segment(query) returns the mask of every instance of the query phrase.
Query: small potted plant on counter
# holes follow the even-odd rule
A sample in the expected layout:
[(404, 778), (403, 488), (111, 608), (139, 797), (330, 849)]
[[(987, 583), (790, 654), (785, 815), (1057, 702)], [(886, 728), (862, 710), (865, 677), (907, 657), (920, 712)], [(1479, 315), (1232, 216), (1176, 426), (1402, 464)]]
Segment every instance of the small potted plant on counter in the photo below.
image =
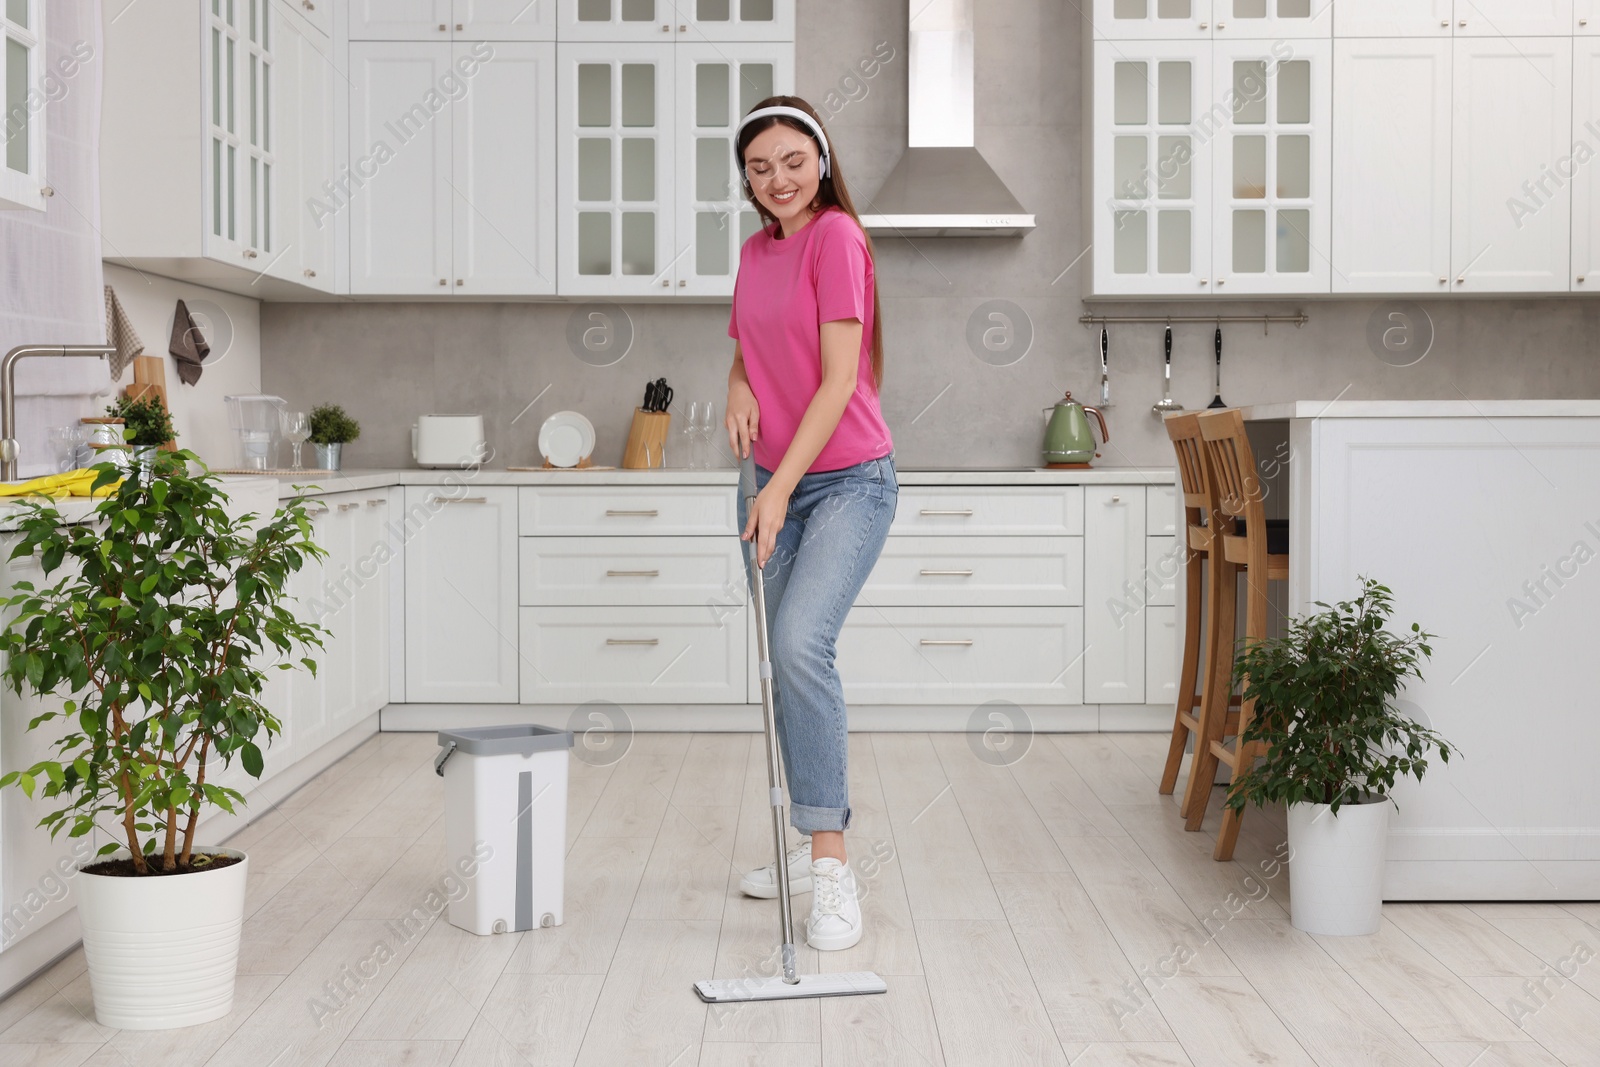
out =
[(1236, 660), (1235, 677), (1244, 685), (1243, 698), (1254, 701), (1254, 716), (1243, 732), (1242, 743), (1265, 743), (1266, 755), (1236, 782), (1226, 804), (1238, 810), (1246, 803), (1286, 803), (1291, 871), (1291, 923), (1298, 929), (1317, 934), (1352, 935), (1376, 932), (1381, 920), (1382, 888), (1392, 789), (1406, 775), (1422, 780), (1433, 748), (1447, 763), (1452, 749), (1435, 732), (1398, 711), (1395, 702), (1407, 679), (1421, 679), (1420, 663), (1432, 654), (1431, 635), (1414, 623), (1404, 637), (1384, 628), (1393, 608), (1390, 589), (1364, 576), (1357, 598), (1290, 621), (1282, 637), (1249, 644)]
[(263, 700), (264, 664), (280, 656), (279, 668), (316, 670), (308, 646), (321, 646), (322, 627), (299, 620), (285, 602), (287, 581), (306, 561), (327, 555), (310, 537), (310, 521), (299, 497), (283, 503), (271, 517), (230, 514), (215, 474), (189, 474), (192, 452), (156, 452), (152, 479), (122, 478), (116, 464), (98, 463), (92, 489), (112, 488), (83, 523), (65, 523), (52, 503), (19, 502), (10, 560), (39, 556), (39, 580), (19, 580), (0, 602), (13, 616), (0, 635), (0, 678), (18, 693), (43, 698), (47, 708), (27, 725), (50, 732), (54, 757), (0, 777), (0, 784), (60, 804), (38, 824), (80, 839), (98, 830), (114, 838), (81, 866), (74, 884), (97, 1020), (118, 1029), (153, 1029), (195, 1025), (231, 1011), (249, 858), (242, 851), (196, 843), (196, 828), (203, 812), (233, 812), (244, 796), (217, 779), (236, 762), (249, 777), (260, 777), (265, 749), (281, 724)]
[(313, 407), (309, 417), (310, 434), (309, 439), (314, 446), (316, 466), (320, 469), (331, 470), (341, 470), (341, 459), (342, 445), (356, 440), (360, 434), (360, 424), (348, 415), (340, 405), (325, 404)]
[(159, 395), (151, 393), (137, 398), (121, 395), (105, 409), (108, 416), (122, 419), (124, 440), (132, 450), (134, 463), (148, 472), (152, 465), (154, 453), (174, 440), (175, 433), (171, 417)]

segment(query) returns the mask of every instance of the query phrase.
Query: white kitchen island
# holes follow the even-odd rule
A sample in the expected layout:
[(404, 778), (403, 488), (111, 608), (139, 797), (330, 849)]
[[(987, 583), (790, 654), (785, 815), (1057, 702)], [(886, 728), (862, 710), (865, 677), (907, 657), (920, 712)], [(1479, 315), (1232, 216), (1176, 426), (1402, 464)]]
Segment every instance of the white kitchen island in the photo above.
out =
[(1408, 688), (1405, 708), (1461, 750), (1447, 766), (1435, 760), (1424, 782), (1409, 781), (1396, 791), (1384, 893), (1387, 900), (1591, 900), (1600, 898), (1600, 507), (1600, 401), (1462, 401), (1447, 402), (1297, 402), (1244, 408), (1269, 498), (1287, 476), (1292, 548), (1287, 610), (1296, 615), (1356, 594), (1359, 575), (1373, 576), (1394, 590), (1396, 629), (1416, 622), (1437, 635), (1423, 681)]

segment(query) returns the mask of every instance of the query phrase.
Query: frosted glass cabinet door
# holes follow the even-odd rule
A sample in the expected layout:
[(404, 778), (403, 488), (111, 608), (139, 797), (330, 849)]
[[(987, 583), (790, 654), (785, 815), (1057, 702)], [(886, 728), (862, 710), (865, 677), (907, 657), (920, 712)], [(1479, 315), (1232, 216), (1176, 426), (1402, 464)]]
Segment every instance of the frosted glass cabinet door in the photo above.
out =
[(1338, 0), (1333, 5), (1333, 32), (1335, 37), (1372, 37), (1429, 36), (1449, 38), (1453, 35), (1454, 0)]
[(1209, 293), (1212, 270), (1212, 142), (1227, 116), (1222, 106), (1203, 112), (1210, 95), (1212, 44), (1150, 41), (1099, 42), (1095, 45), (1094, 129), (1095, 133), (1093, 246), (1095, 291), (1102, 295), (1152, 293), (1182, 295)]
[(1411, 38), (1335, 39), (1334, 79), (1341, 92), (1334, 111), (1333, 142), (1339, 146), (1333, 160), (1332, 203), (1333, 292), (1340, 293), (1393, 292), (1448, 294), (1451, 250), (1451, 40)]
[(667, 295), (674, 291), (673, 236), (674, 50), (638, 43), (576, 44), (559, 45), (558, 123), (559, 209), (558, 290), (564, 295)]
[(760, 227), (759, 216), (741, 189), (732, 140), (739, 120), (756, 102), (776, 93), (793, 93), (792, 46), (785, 45), (747, 44), (680, 44), (675, 48), (678, 88), (676, 159), (678, 209), (673, 291), (687, 296), (731, 296), (743, 240)]
[[(1576, 170), (1572, 186), (1572, 291), (1577, 292), (1600, 292), (1600, 167), (1592, 160)], [(1600, 37), (1584, 36), (1574, 42), (1574, 106), (1572, 142), (1576, 146), (1585, 144), (1590, 152), (1600, 154)]]
[(690, 42), (711, 41), (725, 42), (794, 41), (796, 0), (674, 0), (676, 8), (676, 27), (678, 40)]
[(1216, 42), (1213, 57), (1213, 99), (1223, 101), (1227, 119), (1214, 143), (1213, 251), (1214, 287), (1218, 295), (1273, 293), (1330, 293), (1330, 214), (1331, 40)]
[(1452, 290), (1459, 293), (1570, 291), (1572, 190), (1564, 166), (1572, 157), (1572, 38), (1547, 37), (1505, 39), (1457, 37), (1454, 45)]
[(1498, 37), (1571, 35), (1576, 25), (1573, 15), (1574, 0), (1456, 0), (1455, 36)]
[[(454, 264), (453, 291), (459, 295), (553, 295), (556, 291), (555, 187), (556, 183), (555, 88), (555, 43), (498, 42), (493, 45), (493, 59), (478, 66), (469, 91), (453, 105), (454, 173)], [(468, 69), (485, 44), (458, 42), (451, 46), (457, 70)]]
[(353, 294), (443, 295), (452, 291), (452, 108), (444, 106), (434, 113), (427, 104), (441, 78), (452, 70), (449, 43), (389, 42), (354, 42), (350, 47), (349, 168), (363, 182), (344, 209), (350, 216), (350, 289)]
[(1098, 42), (1104, 40), (1197, 40), (1210, 38), (1213, 0), (1094, 0), (1094, 39)]
[(348, 36), (351, 41), (391, 40), (396, 41), (450, 41), (452, 10), (451, 0), (348, 0)]
[(531, 3), (527, 0), (454, 0), (452, 12), (453, 38), (458, 41), (554, 41), (556, 36), (556, 13), (553, 4), (546, 0)]
[[(556, 0), (557, 39), (562, 42), (619, 42), (672, 41), (677, 37), (678, 12), (673, 0)], [(538, 0), (542, 4), (548, 4), (552, 0)]]
[(1214, 0), (1214, 37), (1219, 40), (1280, 40), (1296, 38), (1328, 38), (1332, 35), (1335, 3), (1330, 0)]

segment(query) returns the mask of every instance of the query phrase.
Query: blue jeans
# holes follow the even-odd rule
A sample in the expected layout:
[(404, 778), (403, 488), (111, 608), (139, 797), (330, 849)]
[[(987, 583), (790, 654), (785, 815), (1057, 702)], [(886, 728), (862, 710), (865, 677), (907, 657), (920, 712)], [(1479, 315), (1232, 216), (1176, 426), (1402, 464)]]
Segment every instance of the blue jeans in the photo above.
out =
[[(849, 825), (846, 705), (835, 661), (836, 641), (845, 618), (879, 557), (897, 507), (898, 489), (892, 454), (839, 470), (804, 474), (795, 488), (772, 555), (763, 569), (770, 656), (773, 664), (775, 719), (790, 802), (790, 824), (804, 833), (845, 830)], [(742, 493), (737, 505), (741, 531), (747, 522), (748, 509)], [(758, 492), (773, 473), (756, 465)]]

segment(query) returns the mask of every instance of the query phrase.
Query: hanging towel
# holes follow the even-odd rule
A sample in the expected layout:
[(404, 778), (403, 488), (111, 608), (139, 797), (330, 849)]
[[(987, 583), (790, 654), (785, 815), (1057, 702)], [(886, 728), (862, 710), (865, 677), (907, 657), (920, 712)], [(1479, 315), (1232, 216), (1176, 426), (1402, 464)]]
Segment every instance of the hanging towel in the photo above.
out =
[(177, 373), (182, 383), (193, 386), (199, 379), (203, 370), (202, 363), (211, 350), (198, 325), (190, 315), (184, 300), (177, 301), (169, 352), (175, 359)]
[(133, 358), (144, 354), (145, 348), (112, 287), (107, 285), (105, 289), (106, 331), (106, 343), (115, 350), (107, 357), (112, 380), (120, 378), (124, 369)]

